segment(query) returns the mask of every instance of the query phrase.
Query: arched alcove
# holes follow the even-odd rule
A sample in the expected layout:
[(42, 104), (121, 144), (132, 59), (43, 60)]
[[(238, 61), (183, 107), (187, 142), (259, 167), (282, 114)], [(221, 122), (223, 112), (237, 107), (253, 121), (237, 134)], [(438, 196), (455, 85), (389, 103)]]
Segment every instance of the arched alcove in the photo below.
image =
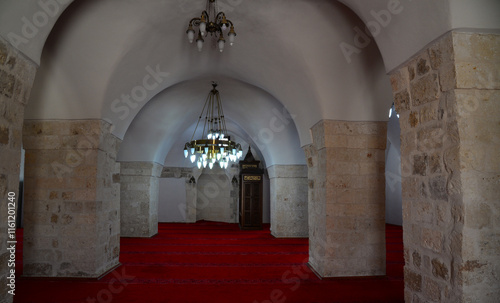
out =
[(238, 200), (237, 189), (234, 191), (232, 182), (228, 177), (225, 170), (214, 165), (213, 169), (204, 169), (198, 179), (197, 186), (196, 221), (204, 220), (220, 222), (235, 223), (237, 222), (237, 202)]

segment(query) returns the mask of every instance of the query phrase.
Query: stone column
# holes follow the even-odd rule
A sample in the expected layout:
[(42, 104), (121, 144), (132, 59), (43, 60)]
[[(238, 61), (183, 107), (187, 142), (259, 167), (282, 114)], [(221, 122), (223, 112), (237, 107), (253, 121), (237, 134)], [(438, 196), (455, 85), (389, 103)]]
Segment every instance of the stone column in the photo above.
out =
[(405, 257), (405, 302), (497, 302), (500, 295), (500, 240), (500, 73), (500, 35), (451, 32), (442, 37), (421, 52), (404, 66), (390, 74), (397, 111), (400, 115), (403, 203), (403, 213)]
[(23, 143), (26, 151), (25, 166), (24, 242), (24, 276), (98, 277), (118, 264), (119, 250), (119, 184), (115, 179), (119, 171), (119, 166), (116, 162), (117, 149), (120, 141), (110, 133), (110, 124), (100, 120), (76, 120), (50, 121), (30, 120), (24, 122)]
[[(14, 268), (7, 266), (10, 259), (10, 254), (7, 250), (7, 239), (8, 207), (7, 200), (9, 192), (15, 193), (16, 208), (19, 200), (18, 194), (21, 157), (22, 133), (22, 128), (24, 116), (24, 108), (28, 100), (36, 71), (36, 66), (30, 61), (26, 59), (12, 47), (7, 43), (0, 39), (0, 155), (0, 223), (0, 302), (12, 302), (13, 298), (12, 294), (7, 293), (10, 289), (7, 285), (8, 272)], [(18, 272), (15, 276), (19, 276)]]
[(351, 122), (326, 120), (318, 123), (312, 128), (313, 144), (304, 148), (308, 165), (309, 191), (309, 263), (320, 276), (325, 277), (385, 275), (385, 182), (384, 171), (387, 122)]
[(154, 162), (121, 162), (121, 173), (120, 177), (121, 189), (121, 199), (120, 203), (121, 211), (121, 231), (122, 237), (152, 237), (158, 233), (158, 211), (159, 189), (159, 178), (161, 174), (163, 166)]
[(271, 228), (271, 234), (276, 237), (280, 238), (287, 237), (308, 237), (308, 191), (307, 166), (303, 165), (275, 165), (268, 168), (268, 172), (270, 180)]

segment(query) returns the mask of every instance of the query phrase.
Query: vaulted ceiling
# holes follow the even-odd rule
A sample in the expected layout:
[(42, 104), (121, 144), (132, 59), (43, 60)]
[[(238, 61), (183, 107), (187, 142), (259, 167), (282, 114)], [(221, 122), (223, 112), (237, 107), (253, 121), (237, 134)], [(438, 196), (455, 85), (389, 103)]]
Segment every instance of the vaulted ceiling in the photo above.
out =
[[(219, 0), (219, 6), (234, 23), (237, 34), (235, 45), (220, 54), (207, 38), (202, 53), (188, 42), (185, 33), (188, 22), (205, 8), (205, 0), (88, 0), (84, 1), (52, 0), (32, 2), (6, 0), (0, 3), (0, 35), (40, 66), (25, 115), (25, 119), (104, 119), (113, 124), (113, 134), (124, 140), (119, 156), (122, 161), (152, 161), (182, 166), (186, 165), (181, 156), (183, 142), (188, 141), (212, 81), (218, 81), (226, 115), (233, 135), (258, 148), (267, 165), (305, 163), (301, 147), (312, 142), (309, 129), (321, 119), (360, 121), (385, 121), (392, 101), (390, 82), (386, 73), (397, 67), (431, 41), (450, 30), (457, 28), (488, 29), (499, 28), (499, 2), (494, 0), (469, 1), (463, 0), (434, 1), (388, 0), (365, 1), (357, 0), (251, 0)], [(373, 38), (364, 34), (365, 24), (372, 27)]]

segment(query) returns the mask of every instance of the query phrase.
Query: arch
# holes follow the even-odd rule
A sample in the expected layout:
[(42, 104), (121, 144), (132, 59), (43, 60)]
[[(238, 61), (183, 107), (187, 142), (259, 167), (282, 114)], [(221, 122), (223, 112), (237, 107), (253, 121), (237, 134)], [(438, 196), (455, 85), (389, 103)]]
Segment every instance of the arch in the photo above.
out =
[[(116, 6), (117, 1), (78, 1), (66, 11), (53, 29), (54, 37), (48, 38), (43, 56), (44, 63), (40, 69), (26, 113), (27, 119), (104, 119), (113, 123), (115, 136), (123, 138), (129, 126), (144, 105), (162, 91), (178, 84), (215, 75), (247, 83), (272, 95), (284, 105), (290, 113), (298, 115), (295, 119), (301, 146), (311, 143), (310, 128), (321, 119), (338, 119), (356, 121), (382, 120), (386, 112), (377, 104), (389, 98), (379, 98), (380, 95), (390, 96), (388, 81), (383, 81), (383, 66), (379, 60), (360, 60), (348, 63), (339, 47), (340, 42), (352, 40), (352, 27), (359, 23), (352, 12), (340, 3), (325, 0), (313, 2), (301, 1), (292, 7), (282, 0), (269, 4), (265, 10), (256, 2), (241, 2), (232, 12), (234, 20), (240, 20), (237, 25), (246, 36), (222, 54), (207, 47), (201, 55), (186, 40), (183, 34), (186, 20), (192, 12), (175, 2), (153, 1), (146, 7), (137, 3), (127, 3)], [(121, 96), (144, 92), (144, 79), (149, 75), (147, 95), (128, 109), (112, 111), (125, 104)], [(169, 74), (157, 85), (152, 81), (151, 70)], [(293, 21), (300, 19), (306, 24), (315, 24), (314, 32)], [(283, 25), (273, 26), (274, 19), (286, 13)], [(370, 58), (377, 48), (366, 48), (365, 58)], [(244, 11), (256, 11), (251, 16)], [(254, 24), (269, 24), (261, 28)], [(291, 34), (293, 38), (284, 40)]]
[(58, 0), (40, 1), (22, 2), (11, 0), (0, 2), (0, 35), (13, 46), (20, 51), (37, 65), (40, 65), (40, 59), (46, 40), (58, 19), (66, 9), (74, 0)]
[[(145, 105), (128, 128), (118, 157), (118, 161), (153, 161), (159, 163), (163, 163), (171, 151), (178, 154), (178, 158), (170, 154), (170, 166), (193, 166), (185, 161), (182, 152), (185, 142), (190, 141), (197, 120), (210, 87), (210, 78), (204, 78), (179, 84), (163, 91)], [(220, 80), (219, 88), (229, 132), (258, 147), (267, 166), (278, 164), (305, 164), (304, 154), (301, 148), (298, 134), (293, 118), (280, 102), (264, 91), (251, 85), (232, 79), (220, 77), (215, 77)]]
[[(431, 42), (448, 32), (455, 29), (478, 30), (489, 32), (493, 30), (497, 32), (500, 27), (500, 20), (497, 13), (500, 9), (500, 2), (492, 0), (466, 1), (455, 1), (445, 0), (441, 1), (381, 0), (367, 2), (356, 0), (338, 0), (346, 5), (355, 12), (368, 28), (372, 28), (373, 37), (379, 48), (385, 64), (385, 70), (389, 72), (395, 69), (417, 54)], [(352, 36), (355, 40), (358, 33), (352, 32)], [(354, 46), (356, 41), (351, 40)]]

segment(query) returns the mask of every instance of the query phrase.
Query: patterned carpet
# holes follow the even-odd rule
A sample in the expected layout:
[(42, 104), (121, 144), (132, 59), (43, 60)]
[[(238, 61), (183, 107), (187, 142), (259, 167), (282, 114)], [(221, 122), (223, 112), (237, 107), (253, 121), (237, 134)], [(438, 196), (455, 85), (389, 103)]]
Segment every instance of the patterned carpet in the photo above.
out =
[[(100, 280), (77, 280), (18, 278), (15, 302), (55, 303), (90, 302), (213, 302), (286, 303), (383, 302), (403, 302), (403, 251), (401, 226), (386, 225), (387, 253), (387, 277), (342, 278), (321, 280), (307, 267), (308, 251), (308, 239), (277, 239), (270, 235), (268, 224), (262, 231), (241, 231), (236, 224), (219, 223), (202, 221), (194, 224), (159, 224), (159, 234), (149, 239), (121, 238), (120, 267)], [(22, 245), (19, 245), (18, 260), (19, 264), (22, 256)], [(22, 240), (22, 229), (18, 234), (18, 241)]]

